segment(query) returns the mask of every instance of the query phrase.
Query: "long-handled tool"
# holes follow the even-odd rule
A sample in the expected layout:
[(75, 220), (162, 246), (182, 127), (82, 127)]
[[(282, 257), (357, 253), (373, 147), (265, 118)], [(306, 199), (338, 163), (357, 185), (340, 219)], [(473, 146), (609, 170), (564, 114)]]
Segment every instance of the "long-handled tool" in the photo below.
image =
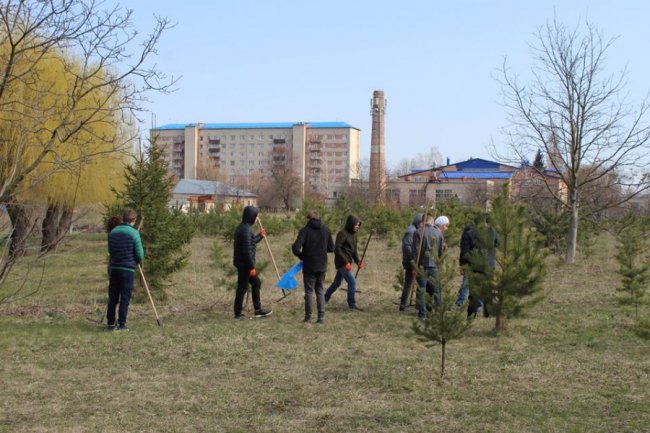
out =
[[(278, 281), (280, 281), (281, 277), (275, 260), (268, 240), (266, 235), (263, 237), (273, 265), (275, 270)], [(261, 220), (258, 215), (256, 220), (260, 228), (260, 230), (264, 230)], [(248, 304), (249, 292), (247, 292), (246, 303), (246, 307)], [(283, 297), (287, 297), (284, 289), (282, 289)]]
[[(420, 258), (424, 241), (426, 222), (428, 215), (428, 204), (427, 204), (423, 218), (422, 223), (422, 229), (420, 232), (420, 241), (418, 246), (416, 259), (415, 264), (415, 271), (419, 273), (419, 266)], [(417, 290), (413, 290), (413, 283), (417, 284), (417, 278), (413, 278), (411, 285), (409, 289), (410, 293), (409, 302), (409, 306), (413, 304), (413, 297), (416, 291)]]
[(158, 326), (162, 326), (155, 306), (152, 297), (141, 266), (138, 264), (139, 273), (140, 273), (144, 287), (147, 293), (149, 300), (154, 311)]
[[(363, 263), (368, 247), (369, 244), (372, 237), (375, 232), (375, 230), (371, 230), (368, 238), (365, 245), (364, 250), (363, 249), (361, 260), (360, 258), (360, 263)], [(358, 267), (355, 274), (355, 281), (361, 268)], [(361, 291), (357, 289), (355, 293), (361, 293)], [(347, 287), (343, 290), (347, 291)]]

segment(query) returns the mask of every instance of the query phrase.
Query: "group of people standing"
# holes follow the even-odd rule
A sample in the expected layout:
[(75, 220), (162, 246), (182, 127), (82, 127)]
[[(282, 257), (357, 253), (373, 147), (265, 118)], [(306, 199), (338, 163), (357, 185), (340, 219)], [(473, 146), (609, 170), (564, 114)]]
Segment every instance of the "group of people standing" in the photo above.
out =
[[(314, 292), (316, 300), (317, 323), (322, 324), (325, 319), (325, 306), (343, 282), (347, 282), (347, 303), (350, 311), (364, 311), (356, 304), (356, 277), (352, 270), (353, 264), (360, 270), (364, 265), (357, 251), (358, 232), (362, 223), (358, 216), (348, 215), (344, 227), (337, 233), (335, 243), (330, 231), (315, 210), (307, 213), (307, 223), (299, 232), (292, 246), (292, 253), (302, 261), (304, 291), (304, 322), (310, 322), (312, 318)], [(419, 318), (425, 318), (428, 312), (424, 293), (431, 295), (436, 308), (440, 303), (440, 287), (437, 282), (438, 262), (447, 249), (444, 236), (451, 222), (447, 216), (435, 217), (418, 213), (404, 233), (402, 240), (402, 264), (405, 270), (404, 283), (398, 311), (405, 311), (410, 302), (410, 295), (413, 283), (417, 282), (417, 294), (416, 301)], [(110, 259), (109, 268), (109, 297), (107, 309), (108, 330), (128, 330), (126, 323), (128, 308), (133, 289), (134, 271), (145, 257), (139, 233), (133, 226), (137, 215), (132, 209), (126, 209), (122, 219), (110, 219), (107, 226)], [(256, 269), (256, 246), (267, 234), (262, 227), (258, 233), (253, 233), (253, 228), (258, 220), (259, 210), (256, 206), (246, 206), (241, 221), (234, 233), (233, 263), (237, 270), (237, 285), (234, 304), (234, 319), (243, 319), (243, 301), (250, 285), (255, 317), (266, 317), (272, 314), (271, 310), (263, 309), (260, 296), (261, 282)], [(475, 314), (483, 307), (484, 315), (488, 316), (487, 307), (470, 293), (468, 273), (463, 271), (468, 266), (470, 251), (486, 247), (478, 241), (476, 221), (464, 228), (461, 240), (459, 262), (463, 279), (456, 304), (461, 307), (469, 298), (468, 315)], [(488, 225), (488, 265), (495, 268), (494, 250), (498, 244), (498, 236), (492, 227)], [(324, 284), (328, 261), (328, 253), (334, 253), (336, 272), (333, 283), (324, 291)], [(119, 304), (119, 313), (116, 320), (116, 309)]]
[[(314, 292), (316, 300), (317, 323), (324, 323), (326, 305), (344, 280), (347, 284), (347, 302), (351, 311), (364, 311), (356, 304), (356, 277), (352, 271), (353, 263), (360, 269), (364, 266), (357, 249), (357, 235), (362, 222), (356, 215), (349, 215), (343, 228), (338, 232), (334, 243), (331, 233), (315, 210), (307, 213), (307, 224), (300, 230), (291, 250), (302, 262), (305, 308), (304, 322), (310, 322), (312, 318)], [(425, 293), (432, 297), (435, 307), (439, 306), (441, 293), (440, 286), (437, 282), (439, 260), (448, 248), (444, 238), (450, 224), (449, 217), (443, 216), (436, 217), (419, 213), (406, 230), (402, 239), (402, 262), (405, 272), (404, 284), (400, 300), (399, 311), (405, 311), (410, 302), (409, 298), (414, 281), (418, 284), (416, 301), (419, 318), (425, 318), (428, 312)], [(260, 211), (255, 206), (249, 206), (244, 209), (243, 219), (235, 234), (234, 263), (238, 270), (238, 282), (234, 308), (235, 318), (242, 318), (242, 302), (249, 283), (251, 287), (256, 318), (267, 316), (272, 313), (261, 308), (259, 292), (260, 284), (255, 272), (255, 246), (266, 234), (263, 229), (256, 235), (251, 231)], [(459, 263), (463, 279), (456, 303), (461, 308), (469, 297), (468, 315), (474, 315), (482, 308), (487, 317), (487, 310), (481, 300), (470, 295), (468, 273), (463, 270), (469, 265), (469, 256), (472, 250), (486, 247), (478, 241), (476, 221), (464, 228), (461, 239)], [(336, 273), (333, 281), (325, 292), (324, 284), (328, 260), (327, 254), (334, 252)], [(495, 266), (494, 250), (498, 244), (498, 238), (493, 228), (489, 226), (488, 266)]]
[[(305, 294), (305, 307), (304, 322), (310, 322), (312, 318), (314, 292), (316, 300), (317, 323), (322, 324), (325, 318), (325, 305), (340, 286), (344, 279), (348, 285), (347, 292), (348, 307), (353, 311), (363, 311), (356, 303), (356, 279), (352, 271), (353, 262), (359, 269), (364, 267), (357, 250), (357, 234), (362, 222), (356, 215), (349, 215), (343, 229), (338, 232), (334, 243), (330, 230), (320, 219), (319, 215), (315, 210), (307, 213), (307, 223), (299, 232), (295, 241), (292, 245), (292, 251), (303, 263), (302, 271)], [(262, 309), (260, 301), (260, 283), (255, 271), (255, 244), (262, 240), (266, 234), (263, 229), (257, 234), (253, 233), (252, 228), (259, 214), (259, 210), (253, 206), (247, 206), (244, 210), (242, 221), (235, 231), (234, 250), (234, 264), (238, 271), (238, 283), (234, 306), (234, 318), (242, 318), (243, 298), (250, 284), (256, 317), (267, 317), (271, 312)], [(328, 253), (335, 253), (336, 276), (331, 284), (325, 292), (324, 285), (328, 261)]]
[[(450, 225), (450, 219), (444, 215), (434, 219), (433, 215), (425, 215), (420, 213), (415, 216), (411, 225), (405, 230), (402, 240), (402, 265), (405, 271), (404, 283), (398, 311), (405, 311), (410, 302), (410, 295), (414, 280), (417, 282), (417, 297), (418, 317), (422, 319), (426, 317), (428, 309), (425, 299), (425, 292), (432, 296), (436, 309), (440, 304), (441, 290), (438, 279), (438, 263), (447, 248), (444, 236)], [(461, 236), (459, 260), (460, 272), (463, 278), (455, 304), (460, 308), (468, 301), (467, 316), (475, 316), (482, 309), (485, 317), (489, 316), (488, 308), (478, 296), (473, 296), (470, 292), (470, 281), (468, 268), (475, 272), (484, 272), (472, 265), (470, 257), (473, 251), (484, 251), (487, 259), (486, 265), (493, 269), (497, 266), (495, 253), (498, 246), (498, 236), (495, 229), (489, 223), (489, 216), (486, 214), (477, 218), (465, 227)], [(487, 236), (479, 235), (479, 227), (484, 222)], [(418, 272), (418, 268), (424, 271)]]

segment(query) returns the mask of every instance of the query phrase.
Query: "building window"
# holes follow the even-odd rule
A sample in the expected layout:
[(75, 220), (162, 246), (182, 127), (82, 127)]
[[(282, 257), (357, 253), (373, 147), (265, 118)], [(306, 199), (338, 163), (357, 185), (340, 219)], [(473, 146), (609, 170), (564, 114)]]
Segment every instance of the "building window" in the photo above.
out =
[(535, 179), (535, 184), (537, 185), (541, 185), (542, 183), (542, 179), (538, 177), (538, 178)]
[(200, 136), (200, 141), (203, 141), (203, 136)]
[(243, 141), (245, 140), (245, 135), (240, 135), (240, 140)]
[(235, 135), (231, 135), (231, 141), (235, 141), (236, 140), (236, 136)]
[(233, 160), (230, 161), (230, 166), (234, 166), (235, 165), (235, 161)]
[(435, 193), (436, 201), (442, 201), (451, 199), (453, 197), (452, 190), (450, 189), (436, 189)]

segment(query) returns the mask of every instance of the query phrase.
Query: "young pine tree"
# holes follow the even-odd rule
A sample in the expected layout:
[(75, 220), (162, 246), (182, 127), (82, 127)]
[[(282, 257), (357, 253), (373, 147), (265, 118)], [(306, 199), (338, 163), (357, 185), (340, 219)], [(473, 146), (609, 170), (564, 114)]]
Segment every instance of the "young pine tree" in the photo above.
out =
[(635, 308), (635, 321), (639, 323), (638, 307), (645, 294), (647, 288), (650, 283), (650, 256), (648, 253), (648, 248), (647, 237), (638, 221), (634, 221), (620, 233), (616, 247), (616, 259), (619, 265), (617, 272), (621, 277), (621, 286), (617, 290), (622, 291), (630, 295)]
[[(464, 311), (454, 306), (457, 295), (457, 287), (454, 283), (457, 279), (457, 270), (456, 263), (445, 253), (438, 261), (438, 274), (436, 278), (431, 277), (430, 282), (440, 286), (440, 305), (436, 308), (433, 296), (426, 294), (426, 300), (429, 312), (424, 320), (416, 319), (413, 323), (413, 330), (423, 341), (441, 343), (441, 364), (440, 377), (444, 378), (446, 355), (446, 344), (455, 339), (461, 338), (465, 331), (470, 328), (473, 322), (468, 320)], [(416, 290), (417, 282), (414, 282), (413, 290)], [(420, 268), (420, 272), (424, 272), (424, 268)]]
[[(528, 227), (525, 207), (510, 202), (507, 186), (501, 195), (494, 200), (490, 220), (498, 238), (498, 246), (496, 250), (496, 267), (486, 266), (487, 249), (478, 249), (471, 252), (469, 256), (470, 265), (468, 270), (471, 283), (470, 291), (478, 295), (490, 308), (490, 314), (496, 317), (495, 331), (506, 330), (506, 319), (520, 314), (526, 309), (543, 299), (542, 286), (546, 272), (545, 261), (547, 254), (539, 235)], [(476, 231), (486, 244), (492, 236), (486, 226)]]
[(186, 247), (190, 242), (194, 233), (194, 228), (189, 218), (178, 209), (169, 209), (168, 203), (173, 187), (173, 179), (169, 174), (162, 150), (152, 141), (145, 151), (135, 158), (133, 163), (126, 166), (124, 174), (125, 186), (123, 191), (113, 190), (120, 206), (133, 208), (139, 215), (135, 226), (140, 232), (145, 252), (145, 258), (143, 266), (150, 288), (161, 291), (171, 275), (186, 265), (190, 252)]

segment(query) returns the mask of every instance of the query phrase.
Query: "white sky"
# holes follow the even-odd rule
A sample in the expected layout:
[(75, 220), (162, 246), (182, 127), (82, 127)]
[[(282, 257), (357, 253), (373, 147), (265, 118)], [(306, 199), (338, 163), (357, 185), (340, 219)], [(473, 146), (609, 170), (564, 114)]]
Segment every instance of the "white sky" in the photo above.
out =
[(587, 19), (598, 26), (606, 38), (619, 37), (609, 52), (607, 64), (613, 73), (628, 67), (629, 100), (638, 104), (649, 92), (650, 1), (600, 1), (430, 0), (397, 1), (377, 0), (202, 0), (135, 0), (125, 4), (134, 11), (137, 28), (146, 34), (153, 26), (153, 14), (170, 17), (177, 25), (163, 36), (155, 59), (159, 68), (169, 75), (182, 76), (173, 95), (153, 95), (150, 109), (156, 114), (157, 124), (201, 122), (212, 123), (255, 122), (344, 121), (362, 130), (362, 158), (369, 158), (371, 119), (368, 106), (373, 90), (383, 90), (388, 101), (386, 120), (386, 162), (391, 167), (403, 158), (426, 152), (433, 146), (454, 163), (471, 157), (491, 158), (486, 147), (492, 141), (498, 147), (503, 142), (502, 127), (508, 127), (498, 84), (494, 79), (505, 55), (512, 70), (526, 76), (532, 62), (527, 43), (534, 42), (533, 32), (556, 14), (559, 21), (571, 27)]

